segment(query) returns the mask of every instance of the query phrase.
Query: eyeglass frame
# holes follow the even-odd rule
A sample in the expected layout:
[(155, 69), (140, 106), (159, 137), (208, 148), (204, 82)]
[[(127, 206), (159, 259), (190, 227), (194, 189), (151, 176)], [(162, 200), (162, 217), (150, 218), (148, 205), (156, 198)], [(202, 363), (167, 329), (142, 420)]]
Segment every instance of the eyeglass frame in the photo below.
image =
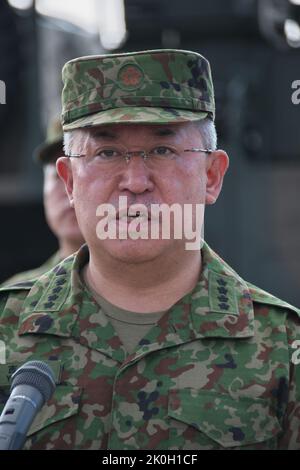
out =
[[(144, 150), (130, 151), (124, 146), (124, 149), (128, 150), (126, 154), (122, 154), (122, 156), (125, 160), (128, 164), (133, 155), (139, 155), (143, 158), (144, 162), (147, 158), (150, 158), (146, 151)], [(184, 152), (202, 152), (210, 155), (210, 154), (214, 152), (214, 150), (210, 149), (192, 148), (190, 149), (183, 149)], [(86, 154), (72, 154), (68, 155), (64, 155), (67, 157), (70, 158), (81, 158), (88, 155)], [(165, 144), (166, 146), (167, 148), (167, 144)]]

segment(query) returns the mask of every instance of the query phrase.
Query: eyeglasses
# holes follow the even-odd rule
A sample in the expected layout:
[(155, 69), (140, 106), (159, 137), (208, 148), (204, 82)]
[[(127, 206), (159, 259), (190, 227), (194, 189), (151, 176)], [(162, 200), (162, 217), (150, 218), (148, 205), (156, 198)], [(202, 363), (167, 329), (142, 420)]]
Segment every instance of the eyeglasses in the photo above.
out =
[(77, 158), (85, 157), (87, 164), (91, 164), (99, 166), (113, 167), (121, 165), (125, 162), (128, 164), (133, 156), (138, 156), (142, 157), (146, 165), (150, 167), (153, 166), (160, 166), (168, 162), (175, 161), (182, 157), (184, 153), (193, 152), (200, 152), (210, 154), (214, 151), (210, 149), (195, 148), (185, 149), (182, 147), (163, 143), (150, 147), (149, 149), (143, 150), (129, 151), (125, 146), (117, 144), (100, 146), (94, 151), (89, 154), (69, 154), (68, 157)]

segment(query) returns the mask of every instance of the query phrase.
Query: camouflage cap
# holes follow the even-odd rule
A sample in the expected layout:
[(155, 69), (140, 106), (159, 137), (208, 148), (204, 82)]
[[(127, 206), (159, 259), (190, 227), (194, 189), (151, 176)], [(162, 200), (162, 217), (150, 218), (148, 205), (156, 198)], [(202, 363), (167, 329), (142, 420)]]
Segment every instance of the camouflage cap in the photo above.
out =
[(40, 163), (45, 164), (55, 161), (57, 152), (61, 152), (63, 156), (63, 132), (60, 119), (59, 117), (56, 117), (52, 120), (51, 120), (47, 129), (47, 133), (46, 140), (35, 149), (34, 154), (34, 159)]
[(103, 124), (118, 123), (167, 123), (200, 120), (206, 117), (214, 119), (215, 107), (213, 86), (209, 62), (202, 55), (190, 51), (168, 49), (128, 53), (81, 57), (72, 60), (66, 63), (62, 72), (64, 86), (62, 94), (62, 122), (64, 131)]

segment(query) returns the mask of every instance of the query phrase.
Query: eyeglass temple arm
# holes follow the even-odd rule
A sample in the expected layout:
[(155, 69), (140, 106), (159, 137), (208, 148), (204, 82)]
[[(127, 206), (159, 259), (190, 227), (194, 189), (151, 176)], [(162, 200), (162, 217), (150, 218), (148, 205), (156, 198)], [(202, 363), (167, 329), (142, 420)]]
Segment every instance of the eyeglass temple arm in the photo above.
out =
[(196, 148), (193, 148), (189, 149), (185, 149), (184, 152), (201, 152), (209, 154), (213, 153), (213, 150), (211, 149), (206, 149)]
[(66, 157), (71, 158), (71, 157), (74, 158), (80, 158), (86, 155), (84, 154), (68, 154), (70, 155), (66, 155)]

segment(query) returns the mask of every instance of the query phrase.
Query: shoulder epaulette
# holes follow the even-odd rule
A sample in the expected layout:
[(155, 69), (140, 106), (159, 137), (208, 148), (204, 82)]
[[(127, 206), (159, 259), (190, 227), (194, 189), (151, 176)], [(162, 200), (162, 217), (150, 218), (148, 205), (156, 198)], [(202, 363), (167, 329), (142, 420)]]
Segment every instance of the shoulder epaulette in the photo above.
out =
[(248, 282), (247, 281), (247, 286), (248, 286), (251, 297), (254, 302), (257, 302), (269, 305), (273, 305), (282, 308), (291, 310), (300, 316), (300, 309), (292, 305), (287, 302), (282, 300), (267, 292)]

